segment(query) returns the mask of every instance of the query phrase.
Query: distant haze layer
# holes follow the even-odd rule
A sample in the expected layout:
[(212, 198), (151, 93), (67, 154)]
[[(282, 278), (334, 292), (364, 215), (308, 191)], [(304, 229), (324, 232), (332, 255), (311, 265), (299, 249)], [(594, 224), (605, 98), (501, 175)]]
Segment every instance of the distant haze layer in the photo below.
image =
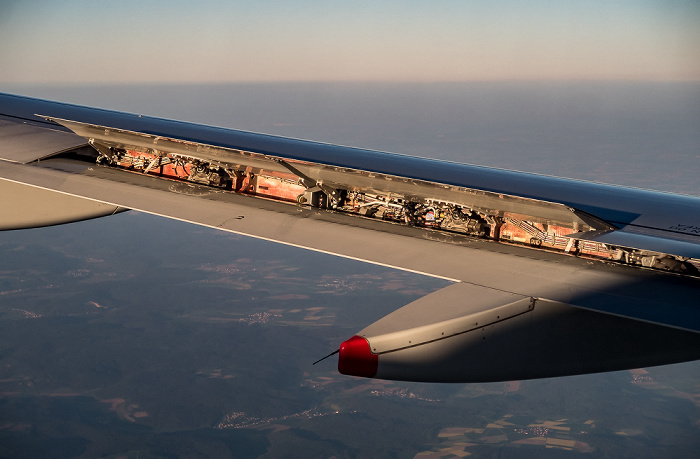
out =
[(321, 2), (317, 1), (227, 2), (144, 1), (100, 2), (73, 0), (61, 2), (32, 0), (0, 2), (0, 82), (113, 82), (354, 81), (380, 81), (607, 80), (700, 81), (700, 3), (693, 1), (589, 1), (585, 2), (517, 1), (479, 2), (453, 1), (421, 2)]

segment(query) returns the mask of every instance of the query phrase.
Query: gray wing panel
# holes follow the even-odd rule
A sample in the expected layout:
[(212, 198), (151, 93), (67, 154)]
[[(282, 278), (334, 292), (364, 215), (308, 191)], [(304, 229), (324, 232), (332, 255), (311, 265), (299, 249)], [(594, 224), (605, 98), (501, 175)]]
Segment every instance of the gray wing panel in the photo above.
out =
[(83, 138), (72, 133), (46, 128), (24, 123), (0, 119), (0, 159), (22, 163), (28, 163), (52, 155), (87, 145), (87, 141)]
[[(125, 209), (95, 201), (53, 192), (11, 181), (0, 180), (0, 230), (25, 229), (67, 223), (110, 215)], [(0, 119), (0, 163), (28, 163), (71, 150), (76, 150), (88, 145), (85, 139), (72, 133), (54, 129), (46, 126), (23, 122), (18, 119)]]
[(697, 298), (700, 287), (700, 280), (670, 274), (647, 271), (494, 243), (366, 219), (359, 217), (276, 202), (178, 182), (173, 182), (106, 168), (70, 165), (72, 172), (36, 166), (5, 163), (0, 166), (0, 176), (32, 185), (224, 230), (369, 262), (477, 285), (523, 296), (543, 298), (587, 308), (693, 330), (700, 330), (700, 313)]
[(118, 212), (126, 210), (119, 207), (101, 202), (54, 192), (52, 191), (6, 180), (0, 178), (0, 230), (24, 229), (62, 224), (112, 215)]

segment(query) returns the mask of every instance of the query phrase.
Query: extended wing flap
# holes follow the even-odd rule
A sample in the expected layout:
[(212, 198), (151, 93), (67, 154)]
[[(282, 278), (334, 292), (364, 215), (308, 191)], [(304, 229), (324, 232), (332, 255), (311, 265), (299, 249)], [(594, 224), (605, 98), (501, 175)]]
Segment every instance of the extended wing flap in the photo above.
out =
[(251, 167), (279, 172), (287, 172), (289, 171), (276, 160), (263, 155), (239, 150), (192, 142), (145, 133), (137, 132), (46, 116), (45, 119), (61, 124), (85, 139), (102, 151), (112, 148), (125, 149), (162, 155), (172, 154), (220, 164), (225, 164), (235, 167)]

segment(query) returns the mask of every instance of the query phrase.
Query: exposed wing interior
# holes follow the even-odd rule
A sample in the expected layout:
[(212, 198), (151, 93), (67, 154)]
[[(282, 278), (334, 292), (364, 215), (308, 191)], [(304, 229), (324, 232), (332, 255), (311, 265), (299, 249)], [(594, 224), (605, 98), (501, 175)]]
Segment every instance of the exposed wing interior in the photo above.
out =
[(44, 116), (49, 120), (59, 123), (86, 139), (99, 150), (107, 152), (111, 149), (126, 150), (157, 155), (172, 155), (184, 157), (237, 170), (249, 167), (259, 171), (294, 173), (311, 188), (321, 184), (321, 188), (387, 194), (403, 200), (430, 198), (434, 200), (463, 205), (487, 215), (508, 213), (518, 217), (526, 216), (531, 220), (539, 223), (567, 225), (582, 231), (614, 229), (614, 226), (592, 216), (558, 203), (543, 201), (402, 177), (363, 170), (331, 166), (324, 164), (291, 160), (283, 156), (273, 156), (242, 150), (218, 147), (108, 127)]
[[(610, 247), (644, 247), (652, 257), (652, 252), (659, 254), (672, 254), (695, 259), (700, 259), (700, 245), (698, 241), (698, 237), (678, 232), (662, 231), (650, 228), (643, 228), (628, 226), (619, 230), (609, 231), (594, 231), (574, 235), (577, 239), (602, 243)], [(655, 263), (650, 259), (645, 261), (646, 265), (651, 266)]]
[[(629, 225), (621, 232), (613, 225), (596, 216), (560, 203), (429, 181), (386, 174), (373, 171), (291, 159), (282, 153), (275, 155), (199, 143), (152, 134), (45, 116), (48, 121), (56, 122), (88, 140), (107, 163), (133, 169), (135, 165), (147, 174), (159, 168), (162, 175), (164, 164), (181, 164), (184, 175), (177, 178), (244, 191), (313, 205), (322, 208), (330, 207), (369, 216), (454, 231), (602, 258), (648, 267), (686, 273), (696, 272), (700, 264), (700, 238), (680, 231), (654, 229), (654, 237), (638, 236), (639, 226)], [(273, 179), (261, 187), (257, 183), (261, 176)]]

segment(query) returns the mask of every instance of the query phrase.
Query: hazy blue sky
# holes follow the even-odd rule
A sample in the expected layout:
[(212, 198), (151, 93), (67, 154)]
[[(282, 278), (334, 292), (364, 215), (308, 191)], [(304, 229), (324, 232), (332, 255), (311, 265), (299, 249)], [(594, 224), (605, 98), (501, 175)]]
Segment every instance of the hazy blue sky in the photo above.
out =
[(268, 1), (122, 1), (70, 0), (64, 1), (0, 0), (0, 83), (101, 82), (167, 82), (339, 80), (404, 81), (530, 80), (535, 79), (700, 80), (700, 1), (503, 1), (486, 2), (466, 1)]

